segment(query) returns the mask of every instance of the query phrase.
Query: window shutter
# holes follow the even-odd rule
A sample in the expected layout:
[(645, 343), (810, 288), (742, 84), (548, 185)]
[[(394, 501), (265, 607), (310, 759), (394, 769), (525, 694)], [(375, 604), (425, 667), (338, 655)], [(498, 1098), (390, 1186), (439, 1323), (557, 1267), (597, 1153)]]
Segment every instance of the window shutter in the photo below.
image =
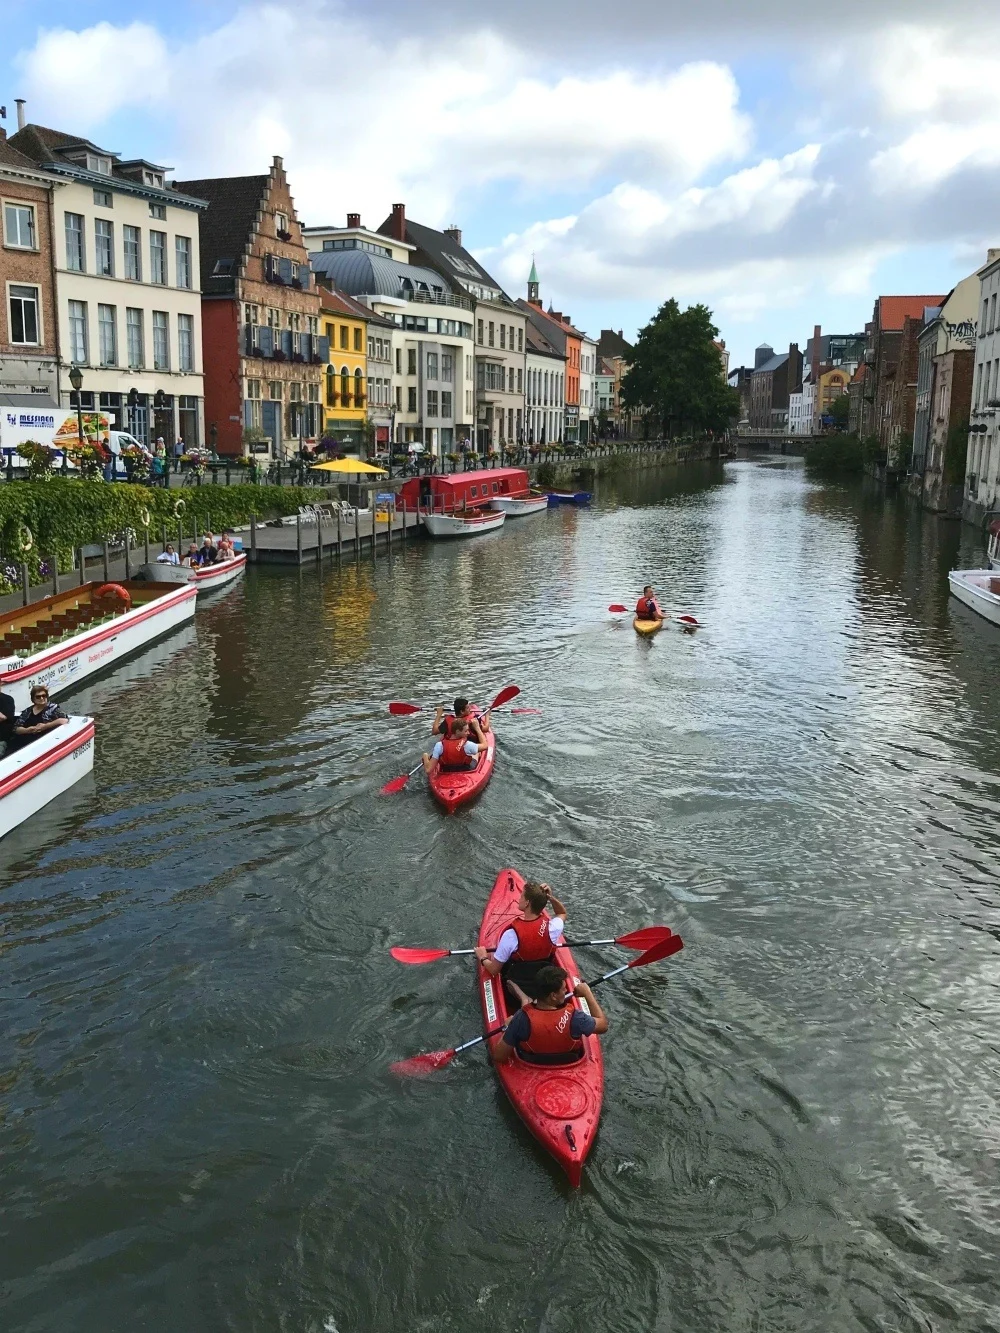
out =
[(293, 268), (291, 260), (286, 258), (280, 258), (279, 263), (279, 271), (280, 281), (286, 285), (291, 285), (293, 273)]
[(273, 329), (267, 326), (259, 326), (258, 331), (258, 339), (262, 355), (269, 357), (273, 354), (274, 346)]
[(281, 348), (286, 357), (291, 357), (293, 353), (293, 336), (291, 330), (281, 330)]
[(317, 354), (322, 362), (328, 362), (330, 354), (330, 341), (327, 336), (323, 335), (315, 339)]
[(298, 274), (300, 287), (304, 290), (308, 290), (310, 286), (311, 276), (311, 270), (309, 265), (300, 265)]

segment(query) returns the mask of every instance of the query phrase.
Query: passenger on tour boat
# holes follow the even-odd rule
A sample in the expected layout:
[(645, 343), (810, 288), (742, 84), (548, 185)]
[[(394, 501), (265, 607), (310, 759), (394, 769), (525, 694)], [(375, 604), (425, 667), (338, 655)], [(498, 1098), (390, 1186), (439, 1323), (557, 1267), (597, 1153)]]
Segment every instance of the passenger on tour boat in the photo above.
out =
[(435, 774), (439, 768), (445, 770), (471, 770), (477, 766), (480, 754), (488, 749), (486, 741), (479, 742), (470, 739), (469, 724), (464, 721), (456, 721), (449, 736), (443, 737), (435, 743), (430, 753), (423, 753), (422, 760), (426, 772), (431, 775)]
[(646, 585), (643, 590), (643, 594), (637, 603), (635, 613), (639, 619), (661, 621), (666, 618), (665, 614), (658, 604), (652, 585)]
[(492, 1054), (497, 1064), (504, 1064), (515, 1055), (529, 1063), (551, 1065), (572, 1063), (583, 1055), (583, 1037), (608, 1032), (609, 1023), (590, 987), (582, 981), (576, 985), (571, 994), (582, 999), (590, 1010), (589, 1014), (570, 1005), (566, 971), (555, 965), (546, 965), (537, 974), (538, 999), (514, 1013)]
[(235, 549), (231, 538), (224, 534), (219, 540), (217, 550), (216, 564), (233, 559), (235, 556)]
[(10, 745), (17, 716), (15, 700), (8, 694), (0, 692), (0, 759), (4, 756), (12, 746)]
[[(520, 916), (514, 919), (501, 935), (491, 960), (486, 949), (480, 945), (474, 952), (489, 975), (500, 975), (508, 989), (522, 1006), (537, 994), (536, 978), (541, 968), (554, 963), (556, 948), (563, 938), (567, 909), (553, 894), (548, 885), (527, 880), (517, 903)], [(546, 909), (550, 909), (552, 916), (546, 915)]]
[(218, 550), (215, 544), (213, 536), (211, 532), (207, 532), (203, 537), (202, 546), (200, 552), (200, 562), (203, 566), (215, 563), (218, 557)]
[(157, 558), (157, 563), (164, 563), (173, 566), (177, 566), (181, 563), (179, 557), (172, 544), (168, 543), (163, 551)]
[(45, 686), (35, 685), (30, 691), (31, 705), (21, 713), (14, 724), (12, 749), (19, 749), (52, 730), (69, 723), (69, 718), (58, 705), (49, 702), (49, 692)]
[(454, 714), (445, 714), (443, 705), (437, 707), (432, 728), (432, 735), (448, 736), (453, 734), (453, 729), (459, 720), (467, 723), (472, 734), (478, 743), (482, 743), (490, 726), (489, 713), (480, 714), (478, 709), (466, 699), (458, 697), (454, 701)]
[(201, 554), (196, 544), (192, 542), (189, 546), (187, 553), (181, 562), (182, 566), (196, 569), (201, 566), (202, 562)]

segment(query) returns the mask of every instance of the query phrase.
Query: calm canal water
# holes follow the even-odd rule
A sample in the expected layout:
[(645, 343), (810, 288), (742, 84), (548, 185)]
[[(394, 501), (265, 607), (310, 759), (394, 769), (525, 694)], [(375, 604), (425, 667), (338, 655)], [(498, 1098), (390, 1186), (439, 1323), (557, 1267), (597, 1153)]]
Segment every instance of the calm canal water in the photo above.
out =
[[(796, 463), (743, 463), (635, 478), (603, 490), (592, 512), (556, 511), (465, 546), (415, 544), (387, 559), (302, 574), (257, 570), (185, 632), (73, 700), (100, 717), (94, 778), (4, 842), (0, 862), (0, 1155), (0, 1326), (12, 1332), (468, 1330), (488, 1326), (516, 1333), (999, 1329), (1000, 785), (1000, 633), (947, 598), (945, 571), (958, 557), (959, 531), (857, 490), (814, 487)], [(391, 1061), (480, 1031), (470, 965), (458, 959), (409, 970), (389, 960), (390, 944), (470, 945), (493, 874), (506, 863), (552, 882), (585, 936), (665, 921), (686, 938), (682, 955), (605, 989), (607, 1087), (601, 1132), (577, 1194), (521, 1128), (479, 1053), (427, 1082), (399, 1084), (386, 1071)], [(433, 808), (417, 778), (401, 797), (378, 799), (379, 785), (417, 762), (426, 724), (387, 716), (390, 698), (435, 701), (462, 687), (483, 700), (512, 679), (545, 715), (500, 721), (497, 776), (479, 806), (449, 820)], [(706, 628), (643, 642), (604, 610), (648, 579)], [(618, 961), (615, 950), (580, 953), (591, 976)]]

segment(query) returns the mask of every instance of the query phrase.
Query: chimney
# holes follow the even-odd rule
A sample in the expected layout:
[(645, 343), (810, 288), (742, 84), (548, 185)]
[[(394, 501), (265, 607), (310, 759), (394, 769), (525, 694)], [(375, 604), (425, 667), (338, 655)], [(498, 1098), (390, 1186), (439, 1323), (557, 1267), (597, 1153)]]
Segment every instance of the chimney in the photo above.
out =
[(821, 326), (817, 325), (814, 328), (812, 353), (811, 362), (811, 380), (814, 385), (818, 382), (819, 370), (821, 360), (820, 350), (821, 346)]
[(24, 129), (26, 125), (25, 106), (25, 99), (19, 98), (14, 100), (17, 110), (17, 114), (18, 130)]
[(347, 227), (350, 229), (360, 229), (361, 225), (360, 213), (347, 213)]
[(392, 214), (390, 235), (399, 242), (405, 243), (406, 239), (406, 228), (405, 205), (402, 203), (397, 203), (392, 206)]
[(773, 357), (774, 354), (772, 346), (765, 344), (760, 344), (755, 351), (755, 357), (754, 370), (758, 369), (769, 360)]
[(453, 225), (445, 229), (444, 234), (455, 242), (455, 244), (461, 247), (462, 243), (462, 231), (458, 226)]

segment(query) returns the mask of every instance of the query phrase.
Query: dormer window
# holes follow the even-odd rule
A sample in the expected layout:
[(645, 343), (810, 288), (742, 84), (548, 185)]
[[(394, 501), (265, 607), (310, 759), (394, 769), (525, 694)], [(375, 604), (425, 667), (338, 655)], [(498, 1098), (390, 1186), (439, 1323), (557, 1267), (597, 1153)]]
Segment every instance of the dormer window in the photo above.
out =
[(162, 188), (163, 184), (163, 178), (162, 174), (144, 169), (143, 174), (144, 185), (155, 187)]
[(112, 173), (112, 167), (111, 158), (106, 156), (88, 153), (86, 159), (86, 165), (88, 170), (99, 174), (110, 176)]

